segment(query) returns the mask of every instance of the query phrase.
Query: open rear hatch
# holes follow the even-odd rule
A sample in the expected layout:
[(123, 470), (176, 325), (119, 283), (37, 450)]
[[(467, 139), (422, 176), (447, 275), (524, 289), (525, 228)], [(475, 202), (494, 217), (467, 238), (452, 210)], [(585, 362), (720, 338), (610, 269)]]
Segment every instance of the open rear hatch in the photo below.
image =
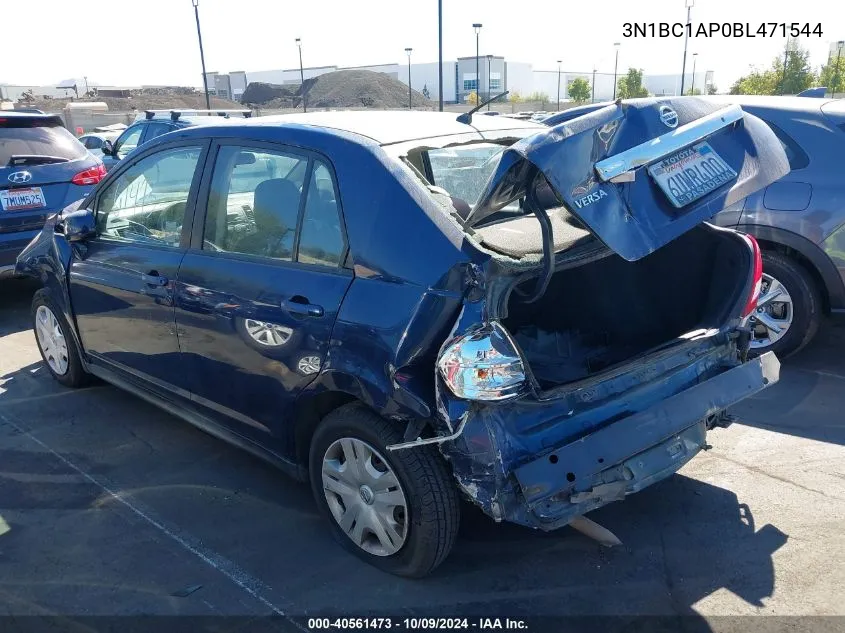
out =
[[(710, 218), (727, 206), (772, 183), (790, 170), (780, 141), (763, 121), (742, 111), (737, 105), (727, 107), (692, 97), (669, 99), (641, 99), (615, 104), (522, 139), (504, 151), (477, 204), (466, 218), (469, 226), (478, 227), (511, 202), (519, 200), (544, 223), (541, 211), (562, 206), (608, 247), (629, 262), (640, 259)], [(548, 258), (554, 243), (552, 221), (543, 232), (543, 249)], [(550, 188), (553, 196), (542, 196), (542, 190)]]

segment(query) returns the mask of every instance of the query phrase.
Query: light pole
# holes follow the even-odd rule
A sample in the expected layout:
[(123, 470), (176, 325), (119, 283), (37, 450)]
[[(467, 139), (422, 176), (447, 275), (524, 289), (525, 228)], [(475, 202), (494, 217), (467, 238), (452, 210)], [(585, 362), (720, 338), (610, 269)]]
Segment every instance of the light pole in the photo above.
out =
[(302, 100), (303, 112), (307, 112), (307, 108), (305, 91), (304, 86), (304, 74), (302, 58), (302, 51), (301, 38), (295, 38), (295, 43), (298, 48), (299, 58), (300, 71), (301, 83), (301, 88), (300, 88)]
[(561, 66), (562, 60), (557, 60), (558, 67), (557, 78), (557, 104), (556, 111), (559, 111), (560, 101), (560, 95), (561, 73)]
[(473, 23), (473, 27), (476, 35), (476, 91), (476, 106), (480, 101), (480, 67), (479, 60), (480, 54), (479, 41), (480, 31), (482, 27), (482, 23)]
[(840, 81), (840, 62), (842, 50), (845, 45), (845, 41), (838, 41), (837, 44), (837, 54), (835, 72), (835, 76), (834, 87), (831, 94), (831, 98), (836, 96)]
[(614, 79), (613, 80), (613, 100), (616, 101), (617, 83), (617, 79), (618, 61), (620, 42), (614, 43), (615, 51)]
[(443, 56), (442, 19), (442, 0), (438, 0), (438, 82), (439, 92), (438, 101), (439, 111), (443, 112)]
[(684, 48), (681, 81), (681, 88), (680, 92), (683, 97), (684, 91), (685, 69), (687, 54), (688, 34), (689, 36), (691, 13), (691, 9), (694, 5), (694, 0), (685, 0), (687, 11), (687, 19), (686, 23)]
[(408, 70), (409, 78), (408, 76), (409, 96), (409, 110), (413, 109), (412, 108), (412, 99), (411, 76), (411, 54), (413, 49), (410, 47), (406, 47), (405, 51), (408, 57)]
[(591, 95), (591, 103), (595, 103), (595, 81), (596, 69), (594, 66), (592, 73)]
[(191, 0), (194, 8), (197, 28), (198, 38), (201, 60), (206, 107), (207, 110), (211, 110), (209, 93), (207, 81), (206, 69), (204, 59), (204, 55), (199, 17), (198, 12), (198, 4), (199, 0)]
[(692, 75), (690, 95), (695, 95), (696, 65), (698, 52), (695, 53), (693, 53), (693, 66)]
[(487, 101), (488, 99), (487, 109), (489, 112), (490, 108), (490, 103), (489, 103), (491, 92), (491, 64), (493, 56), (488, 54), (487, 57), (488, 66), (487, 81)]
[(85, 92), (86, 92), (85, 96), (88, 97), (89, 89), (87, 78), (87, 76), (85, 76), (83, 77), (85, 84)]

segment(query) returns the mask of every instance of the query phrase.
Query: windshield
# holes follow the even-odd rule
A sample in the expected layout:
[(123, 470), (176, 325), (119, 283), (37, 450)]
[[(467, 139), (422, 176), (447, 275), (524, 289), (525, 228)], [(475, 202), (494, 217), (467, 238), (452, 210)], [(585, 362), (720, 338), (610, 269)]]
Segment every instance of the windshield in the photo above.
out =
[(20, 156), (44, 156), (60, 158), (68, 160), (76, 160), (82, 158), (86, 155), (86, 150), (70, 132), (61, 126), (38, 126), (34, 127), (31, 119), (19, 122), (13, 119), (0, 120), (0, 166), (7, 166), (13, 157)]
[(431, 169), (432, 184), (444, 189), (452, 196), (460, 199), (472, 206), (477, 202), (490, 176), (494, 170), (505, 147), (501, 145), (490, 143), (475, 144), (438, 149), (427, 150), (428, 159)]

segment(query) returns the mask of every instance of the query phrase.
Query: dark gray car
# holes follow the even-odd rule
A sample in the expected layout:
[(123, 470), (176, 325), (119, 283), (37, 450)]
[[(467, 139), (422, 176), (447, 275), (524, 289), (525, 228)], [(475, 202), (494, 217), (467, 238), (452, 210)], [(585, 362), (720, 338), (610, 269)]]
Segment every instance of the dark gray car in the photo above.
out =
[[(789, 160), (791, 171), (784, 177), (726, 209), (713, 220), (718, 224), (741, 230), (756, 237), (763, 251), (764, 271), (761, 298), (752, 323), (754, 334), (752, 346), (757, 352), (774, 351), (781, 357), (796, 351), (813, 339), (823, 315), (845, 315), (845, 183), (841, 163), (845, 148), (845, 101), (802, 97), (725, 95), (709, 97), (713, 101), (738, 104), (746, 111), (766, 121), (781, 141)], [(590, 112), (607, 104), (593, 104), (571, 109), (551, 117), (543, 123), (555, 125)]]

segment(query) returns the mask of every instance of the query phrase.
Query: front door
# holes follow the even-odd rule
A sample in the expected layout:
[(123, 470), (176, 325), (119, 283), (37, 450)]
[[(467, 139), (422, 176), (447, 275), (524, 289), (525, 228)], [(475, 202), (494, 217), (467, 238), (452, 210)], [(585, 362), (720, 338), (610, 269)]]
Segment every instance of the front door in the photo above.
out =
[(94, 204), (97, 221), (97, 237), (75, 250), (70, 269), (70, 295), (83, 345), (95, 363), (106, 364), (157, 384), (164, 389), (183, 389), (184, 377), (179, 368), (179, 349), (174, 320), (174, 291), (179, 266), (186, 250), (194, 203), (205, 146), (196, 142), (192, 144), (172, 144), (132, 160), (101, 190)]
[(270, 144), (243, 146), (223, 143), (219, 148), (209, 186), (204, 221), (195, 223), (194, 237), (179, 272), (176, 316), (186, 374), (190, 379), (193, 398), (206, 412), (246, 436), (270, 444), (284, 443), (289, 427), (284, 427), (290, 406), (299, 391), (316, 377), (326, 359), (334, 320), (353, 273), (344, 266), (346, 246), (336, 185), (328, 162), (314, 155)]

